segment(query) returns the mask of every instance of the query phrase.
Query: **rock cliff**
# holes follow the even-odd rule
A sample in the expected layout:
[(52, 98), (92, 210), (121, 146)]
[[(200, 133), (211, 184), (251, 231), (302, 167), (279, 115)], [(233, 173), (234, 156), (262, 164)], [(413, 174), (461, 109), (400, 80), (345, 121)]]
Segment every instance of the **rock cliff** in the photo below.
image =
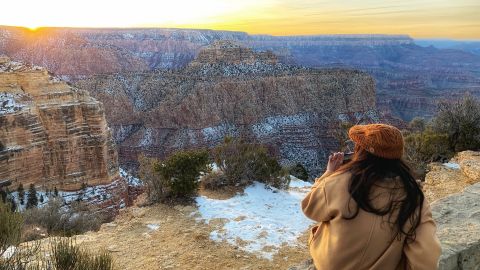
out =
[(215, 43), (201, 52), (186, 68), (176, 71), (161, 71), (97, 76), (74, 82), (79, 88), (86, 89), (105, 104), (107, 118), (114, 129), (114, 137), (120, 146), (121, 162), (134, 161), (137, 153), (142, 152), (152, 155), (163, 156), (177, 149), (201, 146), (212, 146), (221, 141), (226, 135), (245, 136), (269, 145), (279, 153), (284, 164), (303, 163), (313, 172), (317, 172), (330, 152), (337, 148), (336, 142), (331, 133), (333, 125), (339, 120), (364, 121), (378, 121), (380, 116), (375, 112), (375, 85), (373, 79), (363, 72), (340, 69), (316, 70), (281, 64), (273, 54), (268, 52), (258, 53), (232, 42), (221, 41)]
[(93, 98), (85, 91), (74, 88), (50, 75), (46, 69), (14, 62), (5, 57), (0, 57), (0, 179), (12, 181), (15, 189), (20, 182), (25, 186), (33, 184), (43, 189), (78, 190), (83, 183), (91, 186), (115, 184), (119, 197), (126, 189), (125, 184), (118, 183), (121, 179), (118, 166), (117, 154), (104, 113), (101, 103)]

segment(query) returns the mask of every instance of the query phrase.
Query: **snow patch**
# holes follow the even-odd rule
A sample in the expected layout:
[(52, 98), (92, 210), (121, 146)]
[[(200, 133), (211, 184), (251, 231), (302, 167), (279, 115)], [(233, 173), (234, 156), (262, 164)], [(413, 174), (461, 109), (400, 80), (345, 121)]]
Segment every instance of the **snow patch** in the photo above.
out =
[(150, 230), (155, 231), (159, 229), (160, 227), (160, 225), (156, 224), (147, 224), (147, 226)]
[(146, 128), (145, 131), (144, 135), (141, 141), (139, 146), (145, 147), (148, 146), (152, 145), (153, 141), (153, 137), (152, 134), (153, 132), (151, 128)]
[(291, 184), (295, 189), (285, 191), (268, 187), (261, 183), (256, 182), (245, 189), (244, 194), (238, 195), (226, 200), (216, 200), (201, 196), (196, 198), (200, 216), (197, 221), (204, 220), (208, 223), (213, 219), (223, 219), (227, 220), (221, 229), (212, 232), (209, 237), (215, 241), (225, 241), (243, 250), (257, 254), (268, 259), (272, 259), (282, 245), (295, 246), (300, 245), (298, 238), (313, 222), (304, 216), (301, 210), (300, 202), (309, 190), (309, 183), (297, 179)]
[(13, 113), (16, 111), (21, 110), (24, 106), (24, 105), (17, 103), (16, 98), (18, 98), (18, 95), (4, 92), (5, 93), (0, 93), (0, 115), (9, 113)]
[(444, 166), (451, 169), (458, 170), (460, 169), (460, 165), (458, 163), (450, 162), (446, 162), (448, 163), (443, 163)]
[(290, 174), (290, 178), (291, 180), (289, 186), (291, 188), (310, 188), (312, 185), (312, 183), (305, 181), (299, 179), (291, 175)]

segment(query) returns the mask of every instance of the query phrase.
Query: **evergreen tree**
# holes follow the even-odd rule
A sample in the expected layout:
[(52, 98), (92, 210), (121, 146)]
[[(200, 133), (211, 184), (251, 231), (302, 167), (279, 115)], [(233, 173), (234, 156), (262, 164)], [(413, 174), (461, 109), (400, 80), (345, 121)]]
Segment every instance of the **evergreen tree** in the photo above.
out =
[(2, 188), (0, 188), (0, 198), (4, 204), (5, 203), (7, 202), (7, 192)]
[(24, 205), (25, 199), (25, 193), (24, 188), (22, 183), (20, 183), (17, 189), (19, 200), (21, 205)]
[(43, 203), (44, 202), (44, 198), (43, 194), (41, 194), (39, 200), (40, 203)]
[(30, 184), (30, 185), (27, 198), (27, 203), (26, 208), (28, 209), (33, 207), (37, 207), (38, 206), (38, 202), (37, 193), (34, 184)]
[(54, 197), (58, 197), (59, 193), (57, 188), (55, 185), (54, 190)]
[(10, 195), (7, 200), (10, 204), (11, 210), (11, 212), (15, 212), (17, 208), (17, 205), (14, 197)]

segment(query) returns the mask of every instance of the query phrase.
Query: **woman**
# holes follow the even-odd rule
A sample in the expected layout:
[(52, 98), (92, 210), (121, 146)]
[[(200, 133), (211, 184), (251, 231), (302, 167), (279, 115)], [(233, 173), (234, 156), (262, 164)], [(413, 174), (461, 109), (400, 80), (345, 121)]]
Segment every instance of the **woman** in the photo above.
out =
[(349, 137), (355, 144), (355, 150), (351, 161), (343, 165), (343, 153), (336, 153), (330, 156), (326, 172), (318, 179), (302, 202), (304, 215), (320, 223), (312, 228), (309, 239), (309, 248), (317, 270), (331, 269), (336, 270), (353, 269), (357, 270), (368, 269), (376, 270), (413, 269), (429, 270), (436, 269), (441, 251), (440, 244), (435, 234), (436, 228), (429, 205), (424, 196), (410, 169), (402, 160), (404, 142), (401, 132), (395, 127), (383, 124), (356, 125), (349, 130)]

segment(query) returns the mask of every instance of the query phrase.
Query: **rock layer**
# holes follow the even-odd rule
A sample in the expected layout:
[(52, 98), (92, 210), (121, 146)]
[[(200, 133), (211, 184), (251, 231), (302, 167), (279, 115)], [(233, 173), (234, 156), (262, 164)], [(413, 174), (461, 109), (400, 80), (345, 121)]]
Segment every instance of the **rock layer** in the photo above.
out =
[(25, 186), (32, 184), (51, 189), (55, 186), (62, 190), (72, 190), (79, 189), (82, 184), (92, 185), (109, 184), (120, 178), (116, 150), (107, 125), (102, 105), (85, 91), (74, 88), (52, 76), (44, 68), (24, 65), (11, 61), (7, 58), (1, 56), (0, 61), (0, 146), (0, 179), (11, 180), (15, 188), (20, 182)]

